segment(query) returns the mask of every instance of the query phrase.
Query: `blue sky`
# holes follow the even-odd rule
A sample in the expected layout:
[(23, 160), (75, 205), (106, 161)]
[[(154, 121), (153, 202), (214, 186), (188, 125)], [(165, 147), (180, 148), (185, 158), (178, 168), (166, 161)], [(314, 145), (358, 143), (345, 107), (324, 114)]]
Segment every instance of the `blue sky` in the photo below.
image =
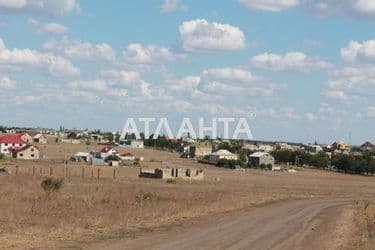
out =
[(0, 7), (0, 123), (6, 125), (84, 128), (111, 130), (121, 130), (127, 117), (168, 117), (172, 126), (177, 127), (183, 117), (199, 118), (226, 117), (248, 117), (254, 137), (261, 140), (280, 140), (327, 143), (340, 139), (359, 144), (367, 140), (375, 141), (373, 126), (375, 119), (375, 3), (371, 0), (244, 0), (222, 1), (154, 0), (132, 1), (47, 0), (2, 0)]

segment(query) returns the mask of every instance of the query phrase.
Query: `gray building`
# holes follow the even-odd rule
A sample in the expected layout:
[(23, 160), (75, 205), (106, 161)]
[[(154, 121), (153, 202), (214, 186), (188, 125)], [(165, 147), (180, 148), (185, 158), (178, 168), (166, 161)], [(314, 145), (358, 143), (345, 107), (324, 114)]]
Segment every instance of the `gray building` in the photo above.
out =
[(264, 152), (257, 152), (250, 155), (249, 154), (249, 158), (248, 165), (252, 167), (258, 167), (262, 165), (263, 164), (266, 166), (271, 165), (273, 168), (274, 164), (274, 157), (268, 153)]

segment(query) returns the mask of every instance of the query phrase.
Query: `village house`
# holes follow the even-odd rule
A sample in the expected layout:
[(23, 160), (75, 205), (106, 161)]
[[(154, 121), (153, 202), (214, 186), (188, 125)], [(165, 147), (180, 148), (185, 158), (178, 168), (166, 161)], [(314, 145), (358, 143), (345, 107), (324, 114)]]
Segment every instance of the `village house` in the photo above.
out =
[(144, 148), (144, 142), (143, 140), (133, 139), (123, 139), (125, 140), (121, 140), (119, 141), (119, 145), (120, 147), (133, 148)]
[(22, 148), (26, 146), (27, 144), (23, 139), (22, 141), (20, 134), (4, 134), (0, 135), (0, 153), (9, 156), (11, 156), (11, 152), (10, 149), (18, 148)]
[(323, 148), (319, 145), (311, 144), (306, 145), (304, 148), (306, 149), (304, 150), (312, 154), (316, 154), (323, 151)]
[(136, 159), (134, 155), (130, 153), (126, 153), (120, 156), (121, 160), (128, 161), (134, 161)]
[(342, 141), (337, 141), (335, 142), (329, 146), (330, 149), (333, 154), (349, 154), (350, 152), (350, 146), (346, 143)]
[(281, 143), (279, 142), (275, 144), (276, 151), (277, 150), (293, 150), (293, 147), (286, 143)]
[(27, 143), (32, 143), (33, 141), (33, 139), (31, 135), (25, 132), (24, 132), (20, 134), (21, 139)]
[(105, 159), (110, 156), (119, 156), (119, 155), (118, 151), (115, 148), (108, 146), (104, 147), (100, 152), (100, 154), (102, 159)]
[(47, 144), (47, 137), (44, 135), (39, 133), (33, 136), (33, 141), (34, 143), (43, 144)]
[(203, 157), (211, 154), (212, 152), (212, 144), (208, 141), (198, 141), (194, 143), (194, 145), (189, 146), (189, 154), (191, 158), (197, 157), (199, 158), (203, 158)]
[(360, 150), (363, 152), (367, 152), (375, 150), (375, 145), (374, 145), (368, 141), (364, 143), (360, 146)]
[(217, 163), (221, 160), (223, 159), (230, 160), (238, 160), (238, 156), (235, 154), (234, 154), (227, 150), (223, 149), (218, 151), (217, 151), (209, 155), (208, 156), (208, 160), (213, 163)]
[(31, 145), (27, 145), (21, 148), (14, 148), (10, 149), (10, 151), (12, 155), (13, 158), (27, 160), (34, 160), (39, 159), (40, 155), (40, 150), (35, 146)]
[(243, 149), (246, 149), (252, 151), (258, 151), (259, 149), (257, 145), (248, 143), (246, 143), (243, 145)]
[(259, 152), (260, 151), (265, 152), (269, 152), (268, 153), (273, 151), (274, 149), (273, 145), (263, 144), (262, 144), (258, 145)]
[(268, 153), (264, 152), (257, 152), (248, 156), (248, 165), (251, 167), (259, 167), (263, 165), (264, 166), (272, 166), (273, 168), (275, 160), (273, 156)]

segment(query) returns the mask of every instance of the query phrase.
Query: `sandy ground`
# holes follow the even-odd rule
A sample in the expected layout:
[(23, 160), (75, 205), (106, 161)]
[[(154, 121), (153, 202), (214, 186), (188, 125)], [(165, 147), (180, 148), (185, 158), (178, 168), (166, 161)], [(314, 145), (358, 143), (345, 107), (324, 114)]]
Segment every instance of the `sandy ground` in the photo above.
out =
[(163, 232), (157, 230), (141, 235), (134, 239), (128, 239), (113, 241), (88, 246), (84, 249), (158, 249), (163, 250), (186, 249), (339, 249), (334, 233), (339, 224), (344, 206), (350, 204), (350, 200), (340, 199), (331, 199), (305, 200), (275, 203), (252, 209), (248, 209), (230, 214), (224, 214), (206, 217)]

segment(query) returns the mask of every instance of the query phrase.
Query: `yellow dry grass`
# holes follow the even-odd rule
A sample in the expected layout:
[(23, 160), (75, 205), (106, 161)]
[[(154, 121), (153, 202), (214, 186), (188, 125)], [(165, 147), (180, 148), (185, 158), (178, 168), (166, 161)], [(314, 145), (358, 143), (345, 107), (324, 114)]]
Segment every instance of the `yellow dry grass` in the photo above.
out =
[[(64, 176), (65, 165), (61, 162), (73, 153), (100, 147), (92, 146), (88, 149), (83, 145), (47, 145), (41, 150), (47, 153), (49, 159), (36, 162), (6, 161), (0, 162), (0, 166), (12, 167), (12, 175), (0, 175), (0, 248), (9, 249), (25, 249), (34, 248), (53, 249), (59, 246), (78, 246), (83, 242), (115, 237), (130, 236), (136, 231), (170, 224), (211, 213), (222, 213), (260, 204), (282, 200), (316, 197), (339, 197), (350, 196), (361, 200), (375, 195), (375, 185), (373, 177), (349, 176), (319, 171), (304, 170), (296, 173), (275, 173), (257, 170), (235, 171), (200, 165), (191, 160), (180, 159), (175, 154), (151, 150), (129, 150), (139, 156), (145, 156), (146, 160), (141, 164), (148, 167), (163, 166), (179, 166), (202, 167), (205, 171), (205, 180), (201, 182), (187, 181), (178, 181), (174, 185), (162, 180), (139, 179), (137, 168), (118, 168), (116, 179), (112, 179), (112, 168), (105, 168), (101, 171), (102, 177), (99, 181), (91, 176), (91, 167), (85, 166), (85, 179), (80, 177), (83, 164), (68, 164), (72, 176), (67, 179), (59, 192), (47, 195), (40, 186), (41, 178), (39, 169), (43, 168), (42, 175), (48, 175), (52, 166), (54, 175)], [(14, 165), (19, 165), (19, 176), (14, 175)], [(36, 177), (31, 176), (33, 166), (36, 166)]]

